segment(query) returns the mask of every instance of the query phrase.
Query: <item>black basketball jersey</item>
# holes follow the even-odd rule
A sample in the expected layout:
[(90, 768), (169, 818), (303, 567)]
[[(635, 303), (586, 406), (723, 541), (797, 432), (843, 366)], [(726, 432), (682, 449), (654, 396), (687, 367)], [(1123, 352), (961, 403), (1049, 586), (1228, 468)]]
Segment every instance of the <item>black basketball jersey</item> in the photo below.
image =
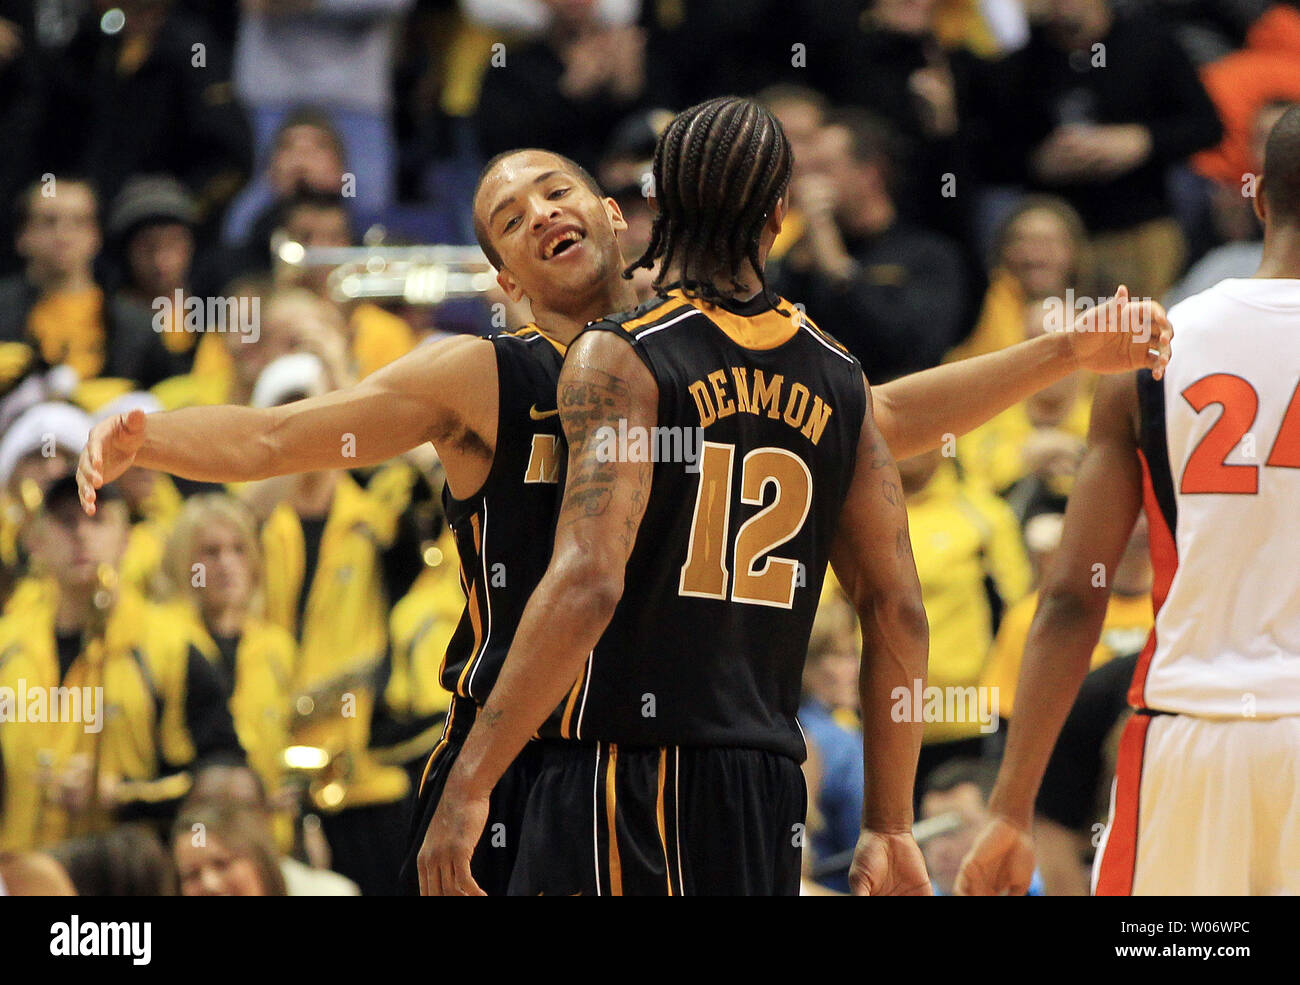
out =
[(544, 574), (552, 551), (563, 450), (562, 433), (556, 403), (556, 387), (565, 349), (530, 325), (517, 332), (490, 336), (497, 359), (499, 400), (497, 439), (490, 473), (482, 486), (473, 497), (457, 501), (446, 488), (443, 497), (446, 517), (456, 539), (467, 606), (447, 647), (440, 676), (443, 686), (453, 694), (483, 703), (494, 685), (527, 602)]
[(653, 434), (607, 433), (611, 455), (655, 462), (648, 504), (627, 566), (624, 594), (606, 631), (558, 715), (548, 721), (544, 735), (642, 745), (730, 746), (763, 749), (802, 759), (806, 751), (796, 718), (803, 664), (831, 545), (853, 473), (867, 394), (858, 361), (787, 301), (774, 308), (761, 298), (720, 308), (671, 292), (625, 314), (592, 324), (587, 330), (614, 331), (626, 337), (653, 374), (659, 389), (658, 425)]

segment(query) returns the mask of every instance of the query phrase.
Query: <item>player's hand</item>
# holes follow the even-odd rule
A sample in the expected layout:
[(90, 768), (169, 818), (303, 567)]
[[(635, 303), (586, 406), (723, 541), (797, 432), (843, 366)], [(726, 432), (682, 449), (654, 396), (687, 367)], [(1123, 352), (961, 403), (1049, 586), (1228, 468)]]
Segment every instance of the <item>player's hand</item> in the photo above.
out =
[(81, 503), (87, 515), (94, 515), (96, 508), (96, 490), (119, 477), (131, 466), (144, 441), (146, 414), (139, 408), (124, 414), (116, 415), (101, 422), (92, 429), (79, 459), (76, 475)]
[(489, 796), (469, 797), (458, 795), (449, 783), (425, 834), (417, 865), (421, 896), (486, 896), (472, 876), (471, 863), (474, 852), (486, 824), (489, 811)]
[(996, 816), (988, 821), (961, 864), (954, 886), (956, 895), (1007, 895), (1022, 896), (1028, 891), (1035, 865), (1032, 839), (1027, 831), (1003, 817)]
[(1173, 331), (1163, 306), (1153, 300), (1131, 300), (1126, 286), (1120, 284), (1115, 296), (1105, 303), (1082, 312), (1075, 319), (1070, 329), (1070, 342), (1079, 368), (1103, 374), (1126, 372), (1145, 368), (1152, 370), (1155, 379), (1161, 379), (1170, 358)]
[(853, 895), (863, 896), (934, 895), (921, 851), (911, 833), (887, 834), (864, 829), (859, 838), (849, 872), (849, 883)]

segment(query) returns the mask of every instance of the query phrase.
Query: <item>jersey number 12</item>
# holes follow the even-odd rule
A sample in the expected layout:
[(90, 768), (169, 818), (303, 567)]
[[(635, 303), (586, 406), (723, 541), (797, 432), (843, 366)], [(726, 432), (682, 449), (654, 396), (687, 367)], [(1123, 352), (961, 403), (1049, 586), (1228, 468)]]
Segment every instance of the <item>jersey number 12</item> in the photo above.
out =
[(730, 599), (735, 602), (792, 609), (795, 590), (802, 584), (803, 565), (796, 560), (766, 555), (796, 536), (805, 523), (811, 503), (813, 486), (812, 475), (806, 463), (792, 452), (771, 446), (748, 451), (740, 465), (740, 500), (744, 505), (763, 506), (769, 484), (775, 487), (775, 498), (741, 524), (730, 542), (732, 489), (736, 449), (734, 445), (704, 442), (701, 449), (698, 490), (686, 560), (680, 571), (679, 595), (726, 600), (730, 580)]

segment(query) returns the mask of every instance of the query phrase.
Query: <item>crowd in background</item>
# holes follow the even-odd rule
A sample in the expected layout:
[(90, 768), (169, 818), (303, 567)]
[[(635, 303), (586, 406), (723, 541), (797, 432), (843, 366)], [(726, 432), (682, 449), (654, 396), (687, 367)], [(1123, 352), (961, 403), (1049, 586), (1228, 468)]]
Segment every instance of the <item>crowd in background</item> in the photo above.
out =
[[(439, 465), (427, 447), (374, 469), (312, 473), (224, 489), (132, 468), (88, 519), (68, 476), (92, 423), (114, 413), (230, 403), (266, 407), (345, 386), (436, 337), (518, 328), (529, 312), (497, 296), (432, 308), (395, 300), (338, 302), (322, 275), (276, 262), (283, 240), (309, 247), (474, 242), (469, 199), (483, 161), (499, 151), (533, 145), (565, 153), (590, 170), (629, 220), (621, 248), (629, 262), (645, 250), (653, 217), (647, 174), (656, 135), (674, 112), (714, 94), (754, 94), (779, 116), (796, 152), (790, 212), (769, 263), (772, 285), (859, 357), (872, 383), (1004, 347), (1053, 329), (1076, 298), (1106, 298), (1123, 282), (1134, 296), (1174, 301), (1256, 268), (1262, 244), (1252, 199), (1267, 128), (1300, 96), (1300, 8), (1294, 0), (126, 0), (0, 0), (0, 203), (0, 348), (0, 687), (104, 687), (105, 729), (34, 722), (0, 725), (0, 878), (98, 895), (388, 893), (406, 837), (407, 811), (449, 701), (436, 675), (463, 603), (454, 545), (441, 517)], [(1077, 373), (930, 454), (899, 463), (931, 632), (930, 685), (996, 696), (989, 720), (953, 716), (927, 724), (916, 795), (935, 890), (946, 893), (982, 818), (1013, 703), (1039, 575), (1057, 547), (1071, 482), (1083, 456), (1093, 381)], [(1125, 684), (1151, 626), (1151, 571), (1141, 524), (1118, 572), (1093, 671), (1054, 755), (1039, 803), (1037, 893), (1081, 892), (1104, 810)], [(842, 890), (862, 808), (855, 616), (830, 577), (808, 657), (801, 719), (809, 741), (809, 885)], [(636, 289), (649, 298), (653, 273), (638, 271)]]

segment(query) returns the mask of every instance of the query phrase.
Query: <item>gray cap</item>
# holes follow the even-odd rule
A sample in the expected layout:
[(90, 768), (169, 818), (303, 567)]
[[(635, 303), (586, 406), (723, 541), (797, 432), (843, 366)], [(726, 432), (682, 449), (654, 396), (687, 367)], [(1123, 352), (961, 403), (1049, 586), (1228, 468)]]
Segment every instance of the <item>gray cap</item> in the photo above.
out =
[(198, 210), (195, 198), (181, 182), (168, 175), (147, 175), (133, 178), (126, 183), (113, 201), (107, 224), (107, 231), (110, 237), (117, 239), (123, 238), (140, 226), (151, 223), (180, 223), (191, 227), (196, 223)]

